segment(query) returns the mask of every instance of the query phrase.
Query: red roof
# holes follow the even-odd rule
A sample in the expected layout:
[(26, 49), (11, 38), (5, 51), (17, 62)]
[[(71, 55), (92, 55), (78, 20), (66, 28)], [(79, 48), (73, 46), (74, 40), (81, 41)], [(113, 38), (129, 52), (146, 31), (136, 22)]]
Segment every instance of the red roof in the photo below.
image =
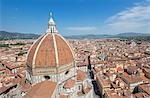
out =
[(39, 38), (31, 47), (29, 51), (27, 59), (27, 63), (28, 65), (34, 67), (32, 66), (37, 67), (44, 67), (59, 66), (72, 63), (73, 61), (73, 55), (72, 50), (67, 41), (60, 35), (56, 33), (48, 33), (44, 35)]
[(124, 71), (124, 69), (120, 67), (119, 68), (118, 66), (117, 71), (122, 71), (120, 72)]
[(35, 85), (33, 85), (33, 86), (29, 91), (24, 97), (25, 98), (51, 98), (54, 94), (57, 84), (55, 82), (49, 81), (43, 81)]

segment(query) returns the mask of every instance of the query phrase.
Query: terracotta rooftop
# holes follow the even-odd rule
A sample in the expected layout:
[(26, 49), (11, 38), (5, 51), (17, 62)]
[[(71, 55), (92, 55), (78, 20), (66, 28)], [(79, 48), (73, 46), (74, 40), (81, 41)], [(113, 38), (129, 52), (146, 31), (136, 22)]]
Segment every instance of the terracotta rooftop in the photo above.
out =
[(57, 83), (50, 81), (43, 81), (35, 85), (33, 85), (33, 86), (27, 93), (24, 97), (25, 98), (51, 98), (54, 94), (55, 89), (56, 91)]
[(127, 76), (129, 77), (124, 77), (124, 78), (128, 83), (132, 84), (133, 83), (141, 82), (144, 81), (140, 78), (142, 77), (131, 76)]
[(148, 94), (141, 92), (140, 92), (133, 95), (137, 98), (143, 98), (147, 97), (148, 98), (150, 96)]
[(67, 41), (60, 35), (56, 33), (48, 33), (42, 36), (36, 41), (35, 42), (31, 47), (28, 54), (27, 59), (27, 65), (34, 67), (46, 67), (59, 66), (72, 63), (73, 61), (73, 55), (72, 50)]
[(18, 66), (13, 64), (15, 63), (12, 62), (4, 61), (2, 61), (2, 63), (5, 67), (6, 65), (6, 68), (11, 69), (9, 70), (17, 68), (22, 67), (22, 65)]
[(74, 87), (75, 83), (75, 80), (71, 79), (69, 79), (69, 81), (68, 79), (64, 85), (64, 89), (65, 88), (69, 89)]
[(9, 89), (9, 87), (8, 87), (2, 86), (4, 87), (0, 87), (0, 94), (4, 93), (5, 91)]
[(31, 88), (31, 84), (29, 83), (25, 83), (21, 86), (21, 90), (24, 92), (26, 92)]
[(84, 81), (85, 80), (87, 76), (86, 73), (80, 70), (77, 70), (77, 80), (80, 81)]
[(119, 67), (118, 66), (117, 71), (122, 71), (123, 73), (124, 69), (120, 67)]
[(111, 87), (110, 83), (112, 83), (110, 81), (106, 76), (102, 75), (97, 75), (96, 77), (98, 83), (99, 81), (99, 85), (100, 84), (104, 87)]
[(68, 95), (61, 94), (59, 97), (60, 98), (68, 98)]
[(138, 86), (146, 93), (150, 96), (150, 83), (148, 84), (142, 84)]
[(107, 96), (107, 98), (127, 98), (125, 96), (119, 95), (113, 90), (107, 90), (109, 91), (105, 91), (105, 93)]

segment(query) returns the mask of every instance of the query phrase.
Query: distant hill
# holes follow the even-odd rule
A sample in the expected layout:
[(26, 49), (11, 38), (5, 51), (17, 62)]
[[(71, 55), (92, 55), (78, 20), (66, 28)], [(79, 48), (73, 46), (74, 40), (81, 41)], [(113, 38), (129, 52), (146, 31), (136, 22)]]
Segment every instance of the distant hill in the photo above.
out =
[(0, 40), (4, 40), (13, 39), (35, 39), (39, 37), (39, 35), (35, 34), (27, 34), (23, 33), (11, 32), (4, 31), (0, 31)]
[[(132, 32), (128, 32), (126, 33), (122, 33), (114, 35), (108, 35), (104, 34), (98, 35), (91, 34), (85, 35), (77, 35), (65, 36), (65, 38), (70, 39), (93, 39), (108, 38), (118, 38), (132, 40), (143, 40), (145, 41), (150, 40), (150, 34), (136, 33)], [(41, 35), (35, 34), (30, 34), (20, 33), (14, 32), (0, 31), (0, 40), (4, 40), (15, 39), (36, 39)]]
[[(14, 32), (0, 31), (0, 40), (4, 40), (15, 39), (35, 39), (39, 37), (41, 35), (33, 34), (28, 34), (22, 33)], [(70, 39), (94, 39), (105, 38), (109, 38), (113, 36), (109, 35), (103, 35), (105, 34), (101, 35), (87, 34), (89, 35), (78, 35), (64, 36), (65, 38)]]
[(150, 41), (150, 34), (136, 33), (132, 32), (129, 32), (125, 33), (121, 33), (116, 35), (116, 37), (117, 37), (121, 39), (131, 40), (138, 41)]
[(114, 36), (128, 37), (141, 36), (150, 36), (150, 34), (137, 33), (133, 32), (127, 32), (125, 33), (121, 33)]
[(91, 34), (87, 35), (78, 35), (66, 36), (66, 38), (73, 39), (93, 39), (106, 38), (134, 38), (138, 37), (139, 38), (144, 38), (142, 37), (146, 38), (144, 37), (150, 37), (150, 34), (137, 33), (133, 32), (125, 32), (127, 33), (122, 33), (114, 35), (108, 35), (104, 34), (98, 35)]
[(106, 34), (99, 35), (89, 34), (87, 35), (77, 35), (65, 36), (65, 38), (72, 39), (93, 39), (106, 38), (112, 38), (114, 36), (110, 35), (104, 35)]

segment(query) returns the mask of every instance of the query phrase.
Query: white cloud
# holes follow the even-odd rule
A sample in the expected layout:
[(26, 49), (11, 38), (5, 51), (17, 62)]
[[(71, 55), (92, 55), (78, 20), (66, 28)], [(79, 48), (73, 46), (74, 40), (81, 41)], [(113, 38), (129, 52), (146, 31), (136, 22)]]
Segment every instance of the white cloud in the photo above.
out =
[(109, 32), (119, 33), (124, 32), (135, 32), (150, 33), (150, 3), (149, 5), (150, 1), (150, 0), (147, 0), (143, 3), (144, 2), (136, 4), (134, 7), (126, 9), (126, 10), (120, 12), (113, 16), (109, 17), (106, 21), (106, 28), (107, 28)]

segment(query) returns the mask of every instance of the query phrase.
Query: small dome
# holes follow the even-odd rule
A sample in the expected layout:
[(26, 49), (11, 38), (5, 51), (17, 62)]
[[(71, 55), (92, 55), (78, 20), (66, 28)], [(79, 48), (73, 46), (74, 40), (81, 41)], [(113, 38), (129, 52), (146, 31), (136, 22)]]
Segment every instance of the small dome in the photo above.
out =
[(63, 65), (72, 63), (74, 61), (73, 57), (73, 53), (71, 48), (68, 43), (60, 34), (56, 33), (46, 33), (46, 34), (40, 37), (31, 47), (28, 54), (27, 59), (27, 65), (32, 67), (32, 68), (51, 67), (55, 67)]

